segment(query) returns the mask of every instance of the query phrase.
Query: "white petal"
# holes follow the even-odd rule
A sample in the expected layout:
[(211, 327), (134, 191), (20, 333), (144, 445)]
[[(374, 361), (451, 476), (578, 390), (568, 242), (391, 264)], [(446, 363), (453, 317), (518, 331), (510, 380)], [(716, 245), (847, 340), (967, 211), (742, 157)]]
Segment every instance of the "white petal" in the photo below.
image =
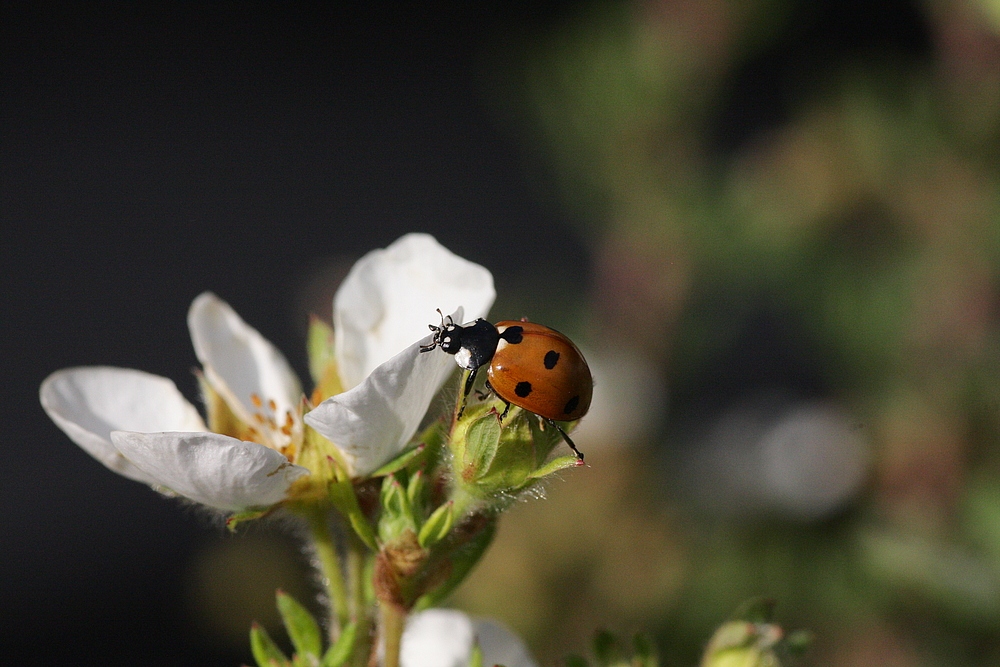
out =
[(467, 667), (474, 641), (478, 641), (483, 654), (483, 665), (503, 664), (507, 667), (535, 667), (536, 663), (532, 659), (522, 641), (503, 626), (493, 621), (481, 620), (475, 622), (462, 612), (446, 609), (432, 609), (409, 616), (403, 636), (400, 656), (402, 667)]
[(473, 624), (469, 617), (458, 611), (443, 609), (433, 609), (412, 615), (408, 618), (402, 639), (400, 657), (401, 667), (467, 667), (475, 635)]
[(437, 324), (436, 308), (448, 313), (462, 306), (470, 320), (486, 316), (495, 297), (492, 277), (489, 271), (452, 253), (427, 234), (407, 234), (386, 248), (370, 252), (356, 263), (337, 292), (334, 301), (335, 353), (341, 380), (347, 388), (356, 386), (377, 367), (415, 340), (426, 334), (428, 324)]
[[(429, 336), (407, 348), (377, 368), (356, 387), (326, 400), (305, 416), (304, 421), (340, 448), (352, 466), (352, 477), (362, 477), (375, 470), (403, 449), (415, 432), (436, 393), (457, 368), (453, 357), (438, 350), (422, 353), (419, 348), (432, 340)], [(460, 320), (463, 311), (460, 307), (453, 316)]]
[(253, 424), (251, 413), (257, 411), (251, 396), (256, 396), (266, 405), (269, 400), (275, 401), (274, 418), (281, 424), (287, 411), (295, 414), (303, 391), (297, 377), (282, 354), (256, 330), (250, 326), (225, 302), (212, 293), (206, 291), (194, 300), (188, 314), (188, 323), (195, 351), (213, 388), (223, 396), (230, 408), (243, 420)]
[(169, 430), (188, 431), (207, 430), (197, 410), (181, 394), (171, 380), (136, 370), (111, 367), (78, 367), (57, 371), (46, 378), (40, 389), (40, 401), (47, 414), (73, 441), (108, 468), (128, 478), (147, 483), (154, 483), (153, 479), (126, 460), (112, 444), (110, 434), (116, 430), (157, 431)]
[(110, 436), (117, 449), (159, 485), (187, 498), (211, 507), (231, 511), (270, 506), (284, 499), (293, 481), (309, 473), (307, 469), (292, 464), (280, 453), (264, 446), (213, 433), (180, 433), (176, 432), (146, 433), (115, 431)]

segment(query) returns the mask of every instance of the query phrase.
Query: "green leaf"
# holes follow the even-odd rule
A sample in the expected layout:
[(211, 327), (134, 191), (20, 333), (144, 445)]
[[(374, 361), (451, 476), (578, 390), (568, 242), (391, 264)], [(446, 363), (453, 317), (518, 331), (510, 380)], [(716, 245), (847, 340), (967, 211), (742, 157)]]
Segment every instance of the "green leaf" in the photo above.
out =
[(262, 626), (255, 622), (252, 626), (250, 634), (251, 651), (259, 667), (290, 667), (290, 663), (288, 659)]
[(573, 654), (566, 657), (564, 663), (566, 667), (589, 667), (587, 660), (579, 655)]
[(499, 446), (501, 431), (501, 423), (495, 414), (488, 413), (470, 425), (466, 433), (466, 440), (463, 463), (467, 470), (472, 470), (472, 479), (478, 479), (487, 474), (496, 455)]
[(291, 596), (278, 589), (277, 596), (277, 606), (296, 653), (300, 655), (305, 655), (318, 660), (322, 652), (322, 640), (319, 626), (312, 614)]
[(345, 664), (353, 653), (357, 632), (357, 626), (356, 622), (350, 622), (342, 631), (338, 639), (329, 649), (323, 657), (321, 663), (321, 667), (340, 667)]
[(449, 501), (435, 510), (421, 528), (418, 534), (418, 542), (421, 547), (428, 548), (441, 540), (448, 534), (452, 527), (454, 522), (454, 501)]
[(423, 442), (412, 447), (405, 449), (394, 458), (369, 475), (369, 478), (385, 477), (394, 473), (406, 467), (425, 451), (426, 446)]

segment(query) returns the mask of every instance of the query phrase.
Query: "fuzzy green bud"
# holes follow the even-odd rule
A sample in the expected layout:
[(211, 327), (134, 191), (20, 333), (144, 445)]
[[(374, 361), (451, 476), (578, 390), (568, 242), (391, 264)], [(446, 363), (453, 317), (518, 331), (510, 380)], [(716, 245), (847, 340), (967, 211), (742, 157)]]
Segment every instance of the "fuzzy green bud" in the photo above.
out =
[(578, 459), (573, 456), (559, 457), (547, 462), (550, 452), (563, 440), (560, 433), (533, 414), (519, 408), (513, 408), (502, 422), (493, 402), (469, 407), (462, 419), (454, 427), (449, 445), (453, 455), (453, 472), (456, 486), (462, 495), (492, 504), (503, 503), (541, 478), (562, 469), (579, 465)]

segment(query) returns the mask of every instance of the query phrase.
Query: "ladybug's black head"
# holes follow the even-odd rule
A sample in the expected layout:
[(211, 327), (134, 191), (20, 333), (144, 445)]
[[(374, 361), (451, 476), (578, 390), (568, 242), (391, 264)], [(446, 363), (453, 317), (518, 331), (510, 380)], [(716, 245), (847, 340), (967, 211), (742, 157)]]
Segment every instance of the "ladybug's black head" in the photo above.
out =
[(420, 348), (423, 353), (439, 348), (445, 352), (454, 355), (459, 366), (468, 370), (474, 370), (489, 362), (496, 350), (500, 338), (495, 326), (481, 318), (468, 325), (456, 325), (450, 316), (441, 316), (441, 325), (429, 325), (429, 329), (433, 332), (433, 338), (431, 343)]
[(437, 311), (441, 317), (441, 325), (428, 325), (429, 329), (433, 332), (433, 338), (431, 343), (421, 347), (421, 352), (427, 352), (438, 347), (449, 354), (456, 354), (461, 348), (461, 335), (462, 327), (455, 324), (451, 316), (444, 316), (439, 308)]

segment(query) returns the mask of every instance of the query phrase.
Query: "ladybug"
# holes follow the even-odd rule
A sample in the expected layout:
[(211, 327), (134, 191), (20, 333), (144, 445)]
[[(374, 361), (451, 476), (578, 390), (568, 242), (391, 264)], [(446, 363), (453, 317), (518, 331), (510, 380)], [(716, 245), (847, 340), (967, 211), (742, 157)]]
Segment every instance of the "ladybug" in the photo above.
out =
[(583, 455), (556, 421), (572, 421), (583, 417), (590, 408), (593, 389), (592, 375), (582, 354), (570, 339), (554, 329), (525, 321), (501, 321), (494, 325), (481, 318), (461, 326), (437, 310), (441, 317), (441, 325), (428, 325), (434, 336), (431, 343), (420, 348), (422, 353), (438, 348), (455, 356), (457, 365), (470, 372), (465, 382), (462, 403), (458, 414), (460, 418), (479, 369), (487, 365), (487, 388), (499, 397), (506, 405), (500, 419), (505, 417), (512, 404), (534, 413), (556, 428), (582, 462)]

